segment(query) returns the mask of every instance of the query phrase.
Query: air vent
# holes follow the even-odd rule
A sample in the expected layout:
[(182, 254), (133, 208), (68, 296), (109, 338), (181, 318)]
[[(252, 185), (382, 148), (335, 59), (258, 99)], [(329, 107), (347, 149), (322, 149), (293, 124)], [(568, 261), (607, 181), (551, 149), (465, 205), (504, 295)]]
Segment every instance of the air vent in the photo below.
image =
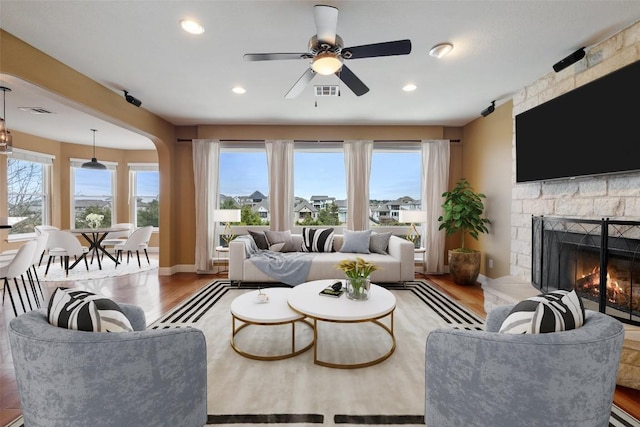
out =
[(315, 88), (315, 96), (318, 97), (330, 96), (334, 97), (339, 96), (339, 86), (335, 85), (316, 85)]
[(53, 114), (52, 112), (41, 107), (19, 107), (20, 110), (31, 113), (32, 114)]

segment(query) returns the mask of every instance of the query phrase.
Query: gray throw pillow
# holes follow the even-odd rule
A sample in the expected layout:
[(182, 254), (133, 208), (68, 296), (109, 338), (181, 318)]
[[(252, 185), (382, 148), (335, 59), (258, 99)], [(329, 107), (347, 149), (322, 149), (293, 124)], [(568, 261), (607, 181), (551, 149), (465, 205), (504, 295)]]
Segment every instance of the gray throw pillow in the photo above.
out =
[(387, 254), (388, 245), (392, 232), (380, 233), (372, 232), (370, 236), (369, 249), (371, 253)]
[(282, 231), (276, 231), (266, 230), (264, 233), (269, 246), (269, 250), (279, 252), (296, 252), (297, 250), (293, 242), (290, 230)]
[(339, 252), (344, 253), (361, 253), (366, 254), (370, 253), (369, 245), (371, 230), (359, 231), (353, 231), (343, 230), (343, 243), (342, 247)]

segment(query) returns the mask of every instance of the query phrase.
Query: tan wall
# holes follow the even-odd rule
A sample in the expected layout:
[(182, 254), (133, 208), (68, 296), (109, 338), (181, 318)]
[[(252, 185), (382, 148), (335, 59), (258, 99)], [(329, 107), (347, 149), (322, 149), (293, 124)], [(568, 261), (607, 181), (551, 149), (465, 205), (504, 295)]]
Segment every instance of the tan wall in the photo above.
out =
[[(491, 278), (501, 277), (509, 274), (510, 262), (510, 229), (512, 165), (512, 102), (508, 101), (495, 109), (494, 113), (486, 117), (480, 117), (464, 127), (464, 147), (462, 159), (462, 171), (476, 191), (483, 193), (488, 197), (484, 201), (485, 215), (491, 222), (488, 234), (481, 234), (477, 241), (469, 237), (465, 240), (465, 246), (482, 251), (481, 274)], [(493, 268), (489, 268), (489, 260), (493, 261)]]

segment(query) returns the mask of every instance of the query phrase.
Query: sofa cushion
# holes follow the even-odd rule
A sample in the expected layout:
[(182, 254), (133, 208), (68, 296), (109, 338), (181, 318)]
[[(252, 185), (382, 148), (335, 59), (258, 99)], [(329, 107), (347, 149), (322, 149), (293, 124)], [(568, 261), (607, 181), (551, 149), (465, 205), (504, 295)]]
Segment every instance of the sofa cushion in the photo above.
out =
[(257, 248), (263, 250), (268, 250), (269, 248), (269, 244), (266, 238), (264, 231), (256, 231), (248, 230), (249, 233), (253, 239), (256, 244)]
[(513, 334), (524, 334), (558, 332), (578, 328), (584, 323), (585, 310), (581, 299), (575, 291), (558, 290), (525, 299), (514, 306), (500, 327), (499, 332)]
[(334, 232), (334, 228), (319, 228), (315, 229), (304, 227), (302, 231), (303, 242), (301, 247), (303, 252), (332, 252), (333, 248)]
[(339, 252), (344, 253), (360, 253), (367, 254), (371, 253), (369, 249), (369, 245), (371, 230), (358, 231), (354, 231), (344, 230), (343, 232), (344, 240), (343, 245)]
[(88, 291), (58, 287), (51, 297), (48, 307), (48, 320), (51, 325), (69, 329), (93, 332), (130, 332), (134, 329), (118, 304), (107, 298)]
[(277, 231), (265, 230), (264, 233), (269, 246), (269, 250), (279, 252), (296, 252), (299, 248), (295, 247), (290, 230), (282, 231)]
[(370, 236), (369, 245), (369, 249), (371, 253), (387, 254), (389, 240), (391, 236), (391, 232), (382, 233), (372, 232)]

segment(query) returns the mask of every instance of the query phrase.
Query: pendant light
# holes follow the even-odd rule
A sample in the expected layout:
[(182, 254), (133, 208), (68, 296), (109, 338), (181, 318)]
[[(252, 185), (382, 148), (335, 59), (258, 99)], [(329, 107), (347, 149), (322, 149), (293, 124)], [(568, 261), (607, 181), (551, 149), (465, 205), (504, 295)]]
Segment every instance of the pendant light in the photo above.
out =
[(96, 158), (95, 151), (95, 135), (96, 129), (90, 129), (93, 133), (93, 156), (90, 162), (85, 162), (87, 163), (82, 164), (82, 168), (91, 169), (101, 170), (105, 170), (106, 166), (105, 165), (98, 162)]
[(9, 131), (6, 125), (6, 93), (11, 91), (9, 87), (0, 86), (0, 89), (3, 93), (3, 104), (2, 117), (0, 117), (0, 154), (8, 154), (12, 153), (13, 149), (12, 142), (12, 136)]

